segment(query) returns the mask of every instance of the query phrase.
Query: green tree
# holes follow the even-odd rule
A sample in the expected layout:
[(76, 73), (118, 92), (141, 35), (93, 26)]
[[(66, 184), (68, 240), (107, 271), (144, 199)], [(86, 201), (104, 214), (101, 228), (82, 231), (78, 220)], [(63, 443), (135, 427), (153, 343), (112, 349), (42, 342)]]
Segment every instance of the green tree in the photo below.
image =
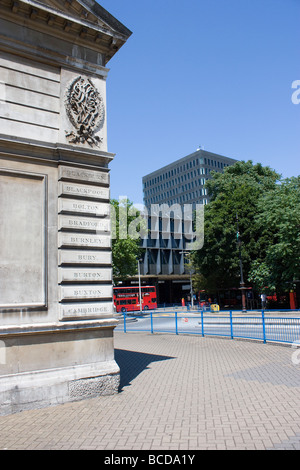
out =
[(112, 199), (111, 204), (112, 234), (112, 256), (113, 274), (114, 280), (123, 280), (130, 276), (133, 276), (137, 274), (137, 260), (142, 256), (142, 250), (140, 246), (140, 232), (143, 221), (139, 212), (127, 198), (120, 201)]
[(267, 247), (264, 259), (261, 264), (254, 262), (249, 273), (249, 279), (253, 284), (259, 288), (267, 287), (271, 290), (283, 291), (284, 293), (289, 288), (292, 280), (300, 280), (300, 176), (284, 180), (272, 190), (261, 197), (258, 204), (258, 213), (256, 219), (256, 223), (263, 236), (271, 235), (272, 241)]
[(238, 214), (239, 224), (239, 234), (241, 242), (241, 252), (243, 265), (244, 279), (247, 280), (253, 260), (264, 260), (267, 247), (270, 242), (271, 236), (267, 231), (262, 232), (256, 221), (256, 217), (259, 210), (259, 202), (262, 196), (275, 188), (277, 183), (280, 179), (280, 175), (268, 167), (264, 167), (260, 164), (255, 164), (251, 161), (246, 162), (242, 161), (228, 167), (221, 173), (212, 172), (212, 179), (208, 180), (206, 184), (210, 198), (210, 202), (205, 208), (204, 235), (204, 247), (193, 254), (193, 261), (197, 271), (195, 278), (197, 288), (204, 289), (214, 292), (219, 288), (238, 287), (240, 282), (240, 275), (239, 256), (237, 242), (237, 234), (236, 217)]

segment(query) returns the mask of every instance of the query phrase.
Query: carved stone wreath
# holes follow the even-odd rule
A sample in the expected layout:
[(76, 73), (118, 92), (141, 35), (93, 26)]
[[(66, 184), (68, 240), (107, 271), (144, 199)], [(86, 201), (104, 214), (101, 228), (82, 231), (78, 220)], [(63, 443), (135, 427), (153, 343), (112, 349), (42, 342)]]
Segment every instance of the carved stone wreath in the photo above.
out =
[(94, 135), (97, 129), (103, 125), (104, 115), (104, 106), (102, 97), (95, 87), (90, 79), (89, 79), (78, 76), (71, 84), (68, 88), (66, 94), (66, 99), (65, 104), (68, 117), (75, 129), (75, 131), (66, 131), (66, 136), (71, 143), (87, 143), (92, 146), (101, 143), (103, 139)]

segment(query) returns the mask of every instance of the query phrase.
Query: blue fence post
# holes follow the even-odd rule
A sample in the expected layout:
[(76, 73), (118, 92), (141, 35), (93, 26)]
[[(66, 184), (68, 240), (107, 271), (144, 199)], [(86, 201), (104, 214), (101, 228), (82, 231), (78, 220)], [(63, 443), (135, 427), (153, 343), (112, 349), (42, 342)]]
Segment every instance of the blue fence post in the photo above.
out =
[(230, 311), (230, 327), (231, 335), (231, 339), (233, 339), (233, 322), (232, 315), (232, 311)]
[(175, 313), (175, 330), (177, 336), (178, 334), (178, 316), (176, 311)]
[(266, 343), (266, 338), (265, 325), (265, 321), (264, 310), (262, 310), (262, 319), (263, 335), (263, 343)]
[(153, 335), (153, 314), (151, 311), (150, 315), (151, 321), (151, 332)]
[(124, 317), (124, 333), (126, 333), (126, 312), (123, 313)]
[(202, 308), (201, 315), (201, 323), (202, 335), (204, 338), (204, 317), (203, 310)]

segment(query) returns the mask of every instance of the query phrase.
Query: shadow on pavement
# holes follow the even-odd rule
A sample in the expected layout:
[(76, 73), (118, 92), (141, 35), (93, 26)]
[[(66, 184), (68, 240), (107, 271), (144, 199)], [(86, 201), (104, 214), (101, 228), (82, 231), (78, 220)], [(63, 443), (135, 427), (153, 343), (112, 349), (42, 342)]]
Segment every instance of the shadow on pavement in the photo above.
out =
[(133, 379), (134, 379), (153, 362), (175, 359), (175, 357), (158, 355), (150, 354), (127, 350), (119, 349), (115, 349), (115, 359), (120, 368), (120, 379), (119, 392), (121, 392), (123, 387), (130, 385)]

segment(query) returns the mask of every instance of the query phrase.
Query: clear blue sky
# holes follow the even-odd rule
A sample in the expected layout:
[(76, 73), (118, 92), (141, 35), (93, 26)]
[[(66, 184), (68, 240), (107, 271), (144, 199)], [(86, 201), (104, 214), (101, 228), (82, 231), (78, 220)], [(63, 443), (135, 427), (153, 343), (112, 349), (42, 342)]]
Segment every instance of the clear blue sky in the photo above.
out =
[(292, 104), (292, 83), (300, 78), (300, 0), (98, 0), (101, 5), (134, 33), (108, 64), (110, 70), (107, 81), (108, 119), (108, 151), (117, 154), (111, 165), (111, 197), (126, 196), (136, 204), (143, 202), (142, 177), (155, 170), (195, 151), (199, 145), (212, 152), (241, 160), (252, 160), (269, 166), (286, 177), (300, 175), (300, 105)]

